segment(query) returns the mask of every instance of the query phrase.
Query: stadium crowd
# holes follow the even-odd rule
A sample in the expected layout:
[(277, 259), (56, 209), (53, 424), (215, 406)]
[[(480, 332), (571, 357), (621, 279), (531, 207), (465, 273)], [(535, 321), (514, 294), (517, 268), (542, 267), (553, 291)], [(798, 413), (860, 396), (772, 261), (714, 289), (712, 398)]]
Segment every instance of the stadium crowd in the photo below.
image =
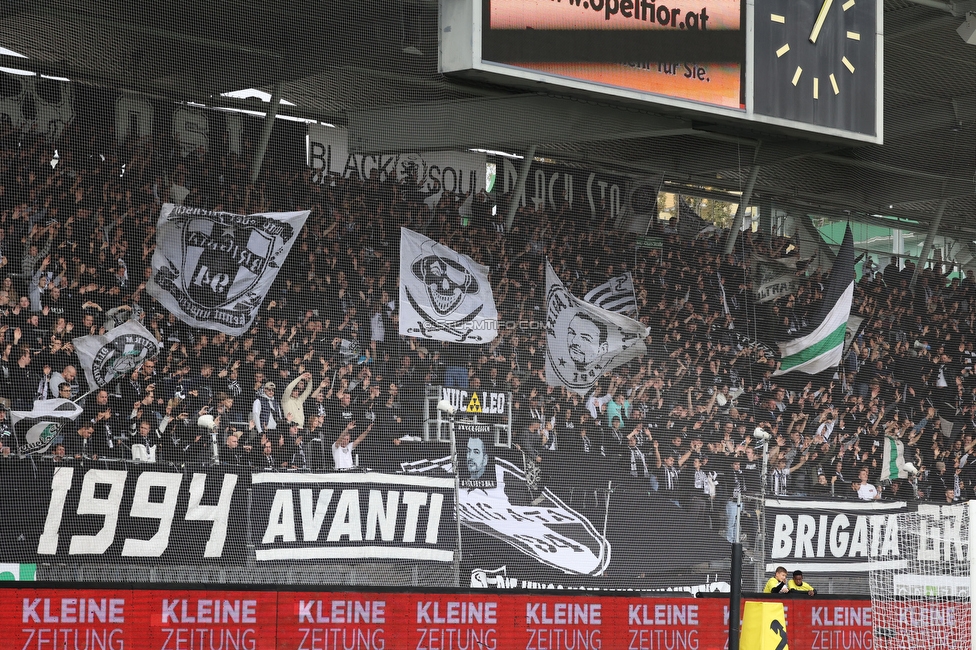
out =
[[(93, 464), (122, 460), (182, 464), (219, 462), (274, 471), (366, 467), (395, 471), (428, 443), (417, 442), (427, 384), (511, 393), (517, 446), (540, 467), (544, 484), (583, 492), (605, 486), (608, 478), (636, 490), (654, 490), (694, 512), (723, 512), (738, 494), (760, 491), (763, 452), (753, 434), (758, 426), (770, 433), (768, 493), (871, 499), (893, 496), (947, 502), (976, 497), (976, 388), (974, 338), (976, 283), (972, 272), (952, 281), (938, 264), (919, 270), (894, 258), (883, 270), (864, 257), (853, 310), (866, 319), (836, 373), (772, 375), (777, 365), (767, 345), (803, 327), (827, 280), (820, 270), (803, 277), (795, 294), (759, 305), (752, 298), (749, 267), (753, 252), (778, 258), (798, 254), (791, 239), (745, 231), (731, 255), (721, 254), (724, 232), (684, 240), (662, 219), (652, 225), (663, 246), (643, 248), (631, 234), (614, 231), (608, 214), (592, 219), (579, 208), (520, 208), (508, 233), (483, 193), (474, 200), (470, 218), (458, 216), (463, 197), (445, 193), (433, 208), (415, 181), (329, 177), (322, 183), (305, 168), (268, 159), (257, 183), (250, 183), (241, 157), (196, 150), (185, 156), (162, 139), (93, 151), (90, 126), (77, 119), (64, 134), (54, 165), (51, 143), (0, 126), (0, 398), (7, 409), (29, 410), (36, 399), (83, 397), (83, 413), (49, 455), (51, 462)], [(309, 218), (250, 331), (239, 338), (186, 326), (146, 294), (159, 209), (164, 201), (239, 213), (312, 209)], [(627, 270), (633, 275), (641, 321), (650, 328), (647, 355), (607, 374), (585, 398), (545, 383), (545, 261), (547, 257), (574, 296)], [(399, 226), (422, 233), (489, 266), (500, 322), (498, 337), (486, 345), (451, 345), (397, 335)], [(118, 381), (90, 394), (71, 340), (113, 327), (131, 318), (139, 318), (165, 346), (161, 353)], [(918, 473), (908, 480), (880, 481), (885, 436), (898, 436)], [(0, 411), (3, 458), (15, 459), (18, 447), (7, 411)]]

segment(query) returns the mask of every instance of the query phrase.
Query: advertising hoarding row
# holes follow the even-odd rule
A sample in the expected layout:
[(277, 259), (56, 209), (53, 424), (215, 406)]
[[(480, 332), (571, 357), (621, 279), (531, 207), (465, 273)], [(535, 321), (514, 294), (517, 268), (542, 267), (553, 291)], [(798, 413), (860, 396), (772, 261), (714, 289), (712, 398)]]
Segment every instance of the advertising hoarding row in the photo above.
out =
[[(728, 603), (721, 599), (662, 598), (581, 594), (537, 595), (505, 595), (457, 593), (353, 592), (314, 592), (156, 589), (146, 590), (33, 588), (0, 590), (0, 621), (8, 632), (9, 647), (37, 650), (67, 647), (112, 650), (352, 650), (464, 650), (478, 648), (485, 650), (597, 650), (614, 648), (640, 650), (724, 650), (728, 632)], [(791, 646), (819, 648), (871, 648), (873, 619), (869, 600), (818, 600), (805, 598), (786, 601), (786, 624)]]

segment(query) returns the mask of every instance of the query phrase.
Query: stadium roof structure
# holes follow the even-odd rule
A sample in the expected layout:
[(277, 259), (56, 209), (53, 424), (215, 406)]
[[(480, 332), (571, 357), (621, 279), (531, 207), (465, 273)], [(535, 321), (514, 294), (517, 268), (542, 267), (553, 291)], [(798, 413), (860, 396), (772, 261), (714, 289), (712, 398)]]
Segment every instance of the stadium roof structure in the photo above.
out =
[(438, 73), (438, 2), (430, 0), (313, 1), (214, 0), (206, 3), (181, 0), (7, 0), (0, 11), (0, 45), (15, 54), (0, 55), (0, 66), (209, 105), (266, 111), (260, 100), (223, 97), (223, 93), (254, 88), (289, 101), (279, 113), (347, 126), (352, 150), (379, 152), (453, 148), (479, 148), (518, 152), (536, 144), (535, 156), (636, 175), (664, 173), (672, 183), (731, 192), (741, 191), (753, 165), (760, 165), (753, 200), (771, 200), (788, 212), (840, 216), (887, 225), (926, 232), (943, 206), (940, 233), (976, 241), (976, 46), (966, 44), (956, 32), (968, 13), (976, 10), (976, 0), (884, 0), (884, 145), (860, 144), (759, 130), (753, 125), (669, 114), (656, 107), (626, 107), (455, 79)]

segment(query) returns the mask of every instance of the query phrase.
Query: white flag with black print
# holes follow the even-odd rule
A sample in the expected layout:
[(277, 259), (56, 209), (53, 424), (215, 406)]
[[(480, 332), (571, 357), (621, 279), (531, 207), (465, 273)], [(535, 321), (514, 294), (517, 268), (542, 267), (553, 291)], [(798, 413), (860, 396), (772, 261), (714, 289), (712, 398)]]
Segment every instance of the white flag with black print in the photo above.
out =
[(633, 279), (630, 271), (621, 275), (613, 277), (606, 282), (590, 290), (584, 297), (584, 301), (606, 310), (633, 318), (637, 318), (638, 312), (637, 303)]
[(152, 262), (152, 273), (146, 291), (183, 321), (192, 326), (212, 329), (235, 336), (247, 331), (306, 220), (310, 211), (242, 215), (164, 204), (157, 224), (156, 247)]
[(129, 374), (146, 360), (157, 355), (161, 346), (152, 333), (136, 320), (129, 320), (101, 335), (92, 335), (76, 338), (72, 342), (85, 373), (90, 388), (101, 387), (122, 376)]
[(546, 377), (548, 385), (563, 386), (581, 395), (588, 393), (597, 379), (604, 373), (647, 353), (644, 339), (649, 331), (643, 324), (631, 318), (602, 309), (577, 298), (566, 289), (547, 260), (546, 277), (547, 328)]
[(400, 305), (399, 334), (427, 339), (469, 344), (481, 344), (493, 340), (497, 334), (497, 312), (488, 278), (488, 269), (470, 258), (420, 234), (401, 227), (400, 258)]
[(59, 398), (35, 401), (31, 411), (11, 411), (11, 420), (17, 439), (19, 453), (23, 455), (43, 453), (48, 450), (61, 433), (64, 426), (78, 417), (82, 412), (82, 408), (70, 400)]

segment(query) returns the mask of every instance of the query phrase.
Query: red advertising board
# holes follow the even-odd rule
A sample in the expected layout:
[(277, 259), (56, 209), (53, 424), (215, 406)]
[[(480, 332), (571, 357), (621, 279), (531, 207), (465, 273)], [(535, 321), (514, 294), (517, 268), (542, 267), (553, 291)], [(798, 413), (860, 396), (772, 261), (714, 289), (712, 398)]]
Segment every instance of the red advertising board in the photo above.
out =
[[(623, 648), (638, 650), (725, 650), (728, 626), (728, 607), (724, 599), (660, 598), (561, 593), (557, 595), (482, 593), (300, 592), (193, 590), (82, 590), (67, 588), (4, 588), (0, 590), (0, 623), (11, 641), (2, 646), (27, 650), (350, 650), (597, 650)], [(872, 648), (872, 610), (868, 600), (826, 600), (806, 598), (786, 600), (786, 616), (791, 646), (821, 650), (837, 648)]]

